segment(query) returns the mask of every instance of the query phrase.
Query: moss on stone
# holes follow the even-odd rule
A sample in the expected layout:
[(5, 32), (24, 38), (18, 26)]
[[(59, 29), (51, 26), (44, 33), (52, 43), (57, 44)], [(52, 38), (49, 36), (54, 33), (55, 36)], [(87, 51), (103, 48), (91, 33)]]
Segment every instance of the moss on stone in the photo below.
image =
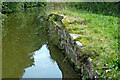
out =
[[(84, 47), (82, 52), (87, 53), (93, 54), (94, 55), (90, 57), (93, 59), (93, 63), (94, 63), (98, 66), (94, 67), (97, 69), (101, 69), (105, 67), (109, 67), (112, 71), (107, 73), (111, 74), (107, 76), (112, 77), (113, 77), (111, 72), (116, 72), (117, 74), (117, 68), (118, 66), (116, 62), (118, 61), (118, 54), (117, 56), (118, 50), (118, 44), (117, 46), (118, 38), (118, 17), (108, 16), (103, 15), (99, 14), (95, 14), (88, 12), (80, 10), (78, 11), (60, 11), (57, 13), (62, 13), (68, 16), (64, 17), (62, 21), (66, 28), (67, 32), (75, 34), (80, 34), (80, 35), (77, 39), (76, 37), (76, 41), (80, 41), (86, 47)], [(111, 65), (115, 65), (116, 68), (111, 67)], [(102, 69), (100, 72), (102, 73)], [(117, 75), (115, 74), (115, 76), (119, 76)], [(107, 58), (104, 57), (107, 56)]]

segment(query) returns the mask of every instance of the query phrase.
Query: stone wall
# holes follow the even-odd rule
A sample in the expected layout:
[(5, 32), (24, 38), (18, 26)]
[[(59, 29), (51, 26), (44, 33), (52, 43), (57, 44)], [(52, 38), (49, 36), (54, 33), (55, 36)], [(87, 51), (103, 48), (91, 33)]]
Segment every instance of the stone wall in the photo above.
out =
[[(49, 28), (48, 33), (49, 31), (49, 36), (51, 36), (51, 40), (52, 40), (56, 42), (52, 42), (61, 49), (63, 49), (65, 54), (70, 60), (70, 61), (76, 65), (77, 65), (77, 68), (81, 70), (80, 71), (81, 75), (86, 76), (88, 76), (90, 78), (97, 78), (98, 76), (96, 72), (96, 71), (93, 70), (94, 66), (93, 67), (92, 59), (90, 58), (88, 53), (83, 53), (81, 52), (83, 47), (85, 47), (78, 41), (74, 41), (74, 39), (79, 35), (68, 33), (65, 27), (62, 22), (62, 18), (64, 17), (63, 15), (53, 14), (50, 14), (48, 18), (48, 24)], [(53, 19), (53, 15), (54, 15), (55, 18), (59, 18), (57, 20)], [(50, 19), (51, 17), (52, 19)]]

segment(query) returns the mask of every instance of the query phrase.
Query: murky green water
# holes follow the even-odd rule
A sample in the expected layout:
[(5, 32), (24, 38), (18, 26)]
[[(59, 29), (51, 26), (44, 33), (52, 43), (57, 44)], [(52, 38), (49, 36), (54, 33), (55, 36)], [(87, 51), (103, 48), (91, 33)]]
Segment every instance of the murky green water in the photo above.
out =
[(26, 11), (18, 13), (13, 13), (9, 14), (2, 29), (3, 30), (2, 47), (3, 52), (2, 53), (2, 74), (3, 78), (74, 78), (78, 77), (74, 70), (73, 69), (68, 62), (63, 62), (64, 57), (58, 49), (58, 48), (54, 46), (51, 42), (46, 30), (48, 26), (46, 24), (43, 17), (42, 17), (44, 14), (44, 10), (40, 8), (30, 8), (26, 10)]

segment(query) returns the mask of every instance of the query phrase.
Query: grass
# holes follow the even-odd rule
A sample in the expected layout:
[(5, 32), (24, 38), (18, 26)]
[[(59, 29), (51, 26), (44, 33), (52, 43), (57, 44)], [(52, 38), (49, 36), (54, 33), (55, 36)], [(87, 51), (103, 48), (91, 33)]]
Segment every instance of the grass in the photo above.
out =
[(91, 57), (93, 60), (94, 66), (95, 66), (94, 70), (96, 70), (100, 77), (113, 78), (118, 78), (120, 75), (120, 71), (119, 64), (120, 64), (118, 60), (118, 20), (119, 18), (117, 17), (101, 15), (102, 14), (94, 14), (87, 11), (81, 10), (73, 10), (75, 11), (69, 10), (64, 11), (66, 10), (60, 11), (56, 11), (56, 13), (63, 14), (69, 17), (64, 18), (63, 21), (66, 28), (69, 33), (81, 34), (80, 36), (75, 39), (76, 40), (81, 42), (85, 47), (83, 48), (83, 52), (86, 52), (92, 55)]

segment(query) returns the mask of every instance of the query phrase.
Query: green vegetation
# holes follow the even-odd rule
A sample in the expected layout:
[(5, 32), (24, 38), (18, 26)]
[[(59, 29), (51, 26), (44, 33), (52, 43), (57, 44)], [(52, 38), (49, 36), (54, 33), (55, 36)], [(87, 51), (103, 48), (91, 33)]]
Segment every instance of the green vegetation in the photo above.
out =
[(30, 7), (45, 6), (47, 4), (44, 2), (3, 2), (2, 5), (2, 12), (5, 13), (13, 12), (25, 10), (23, 9)]
[[(42, 7), (43, 7), (47, 4), (44, 2), (0, 2), (0, 6), (1, 4), (0, 9), (1, 10), (2, 8), (2, 14), (0, 11), (0, 19), (1, 17), (0, 23), (5, 24), (3, 23), (5, 22), (2, 23), (2, 20), (3, 22), (5, 18), (7, 18), (6, 14), (5, 16), (6, 13), (19, 12), (23, 12), (23, 11), (27, 9), (25, 8), (34, 7), (39, 7), (37, 6)], [(1, 8), (1, 6), (2, 6), (2, 7)]]
[[(119, 23), (118, 22), (119, 18), (118, 11), (118, 3), (103, 2), (85, 3), (76, 2), (74, 3), (51, 3), (46, 6), (48, 9), (49, 10), (45, 12), (48, 14), (53, 12), (54, 13), (62, 14), (66, 16), (63, 20), (65, 26), (68, 32), (71, 33), (77, 34), (80, 36), (75, 39), (75, 40), (79, 41), (85, 46), (82, 51), (84, 53), (88, 53), (92, 56), (90, 56), (93, 60), (94, 66), (95, 66), (94, 70), (97, 70), (98, 75), (102, 78), (120, 78), (120, 61), (118, 53), (119, 53), (118, 47), (119, 47), (118, 45), (120, 42), (118, 42), (119, 40), (118, 31), (118, 27)], [(22, 11), (26, 8), (30, 7), (41, 6), (45, 6), (46, 4), (47, 3), (37, 2), (26, 2), (22, 3), (14, 2), (4, 2), (2, 5), (3, 9), (2, 10), (3, 13), (7, 13), (11, 12)], [(3, 21), (6, 16), (2, 15), (3, 19), (2, 17)], [(25, 20), (26, 19), (22, 20), (25, 21)], [(52, 18), (51, 19), (52, 21)]]
[(117, 16), (118, 17), (119, 12), (118, 8), (119, 4), (118, 2), (84, 2), (80, 3), (82, 2), (76, 2), (78, 3), (75, 2), (70, 4), (68, 4), (78, 10), (80, 9), (85, 10), (86, 10), (93, 13), (107, 15), (112, 16), (110, 15), (114, 16)]
[[(66, 16), (63, 20), (65, 26), (68, 32), (71, 33), (77, 34), (80, 36), (75, 39), (75, 40), (79, 41), (85, 46), (82, 51), (84, 53), (88, 53), (92, 56), (90, 56), (93, 60), (94, 66), (95, 66), (94, 70), (97, 70), (98, 75), (102, 78), (106, 77), (107, 78), (120, 78), (120, 69), (119, 64), (120, 66), (120, 62), (118, 59), (118, 52), (119, 54), (118, 47), (118, 18), (119, 20), (118, 13), (118, 3), (108, 3), (104, 2), (106, 3), (70, 3), (65, 7), (69, 7), (67, 6), (71, 7), (69, 8), (61, 10), (59, 9), (53, 11), (53, 12), (58, 14), (62, 14)], [(90, 6), (85, 6), (88, 5)], [(114, 5), (114, 9), (113, 7)]]

